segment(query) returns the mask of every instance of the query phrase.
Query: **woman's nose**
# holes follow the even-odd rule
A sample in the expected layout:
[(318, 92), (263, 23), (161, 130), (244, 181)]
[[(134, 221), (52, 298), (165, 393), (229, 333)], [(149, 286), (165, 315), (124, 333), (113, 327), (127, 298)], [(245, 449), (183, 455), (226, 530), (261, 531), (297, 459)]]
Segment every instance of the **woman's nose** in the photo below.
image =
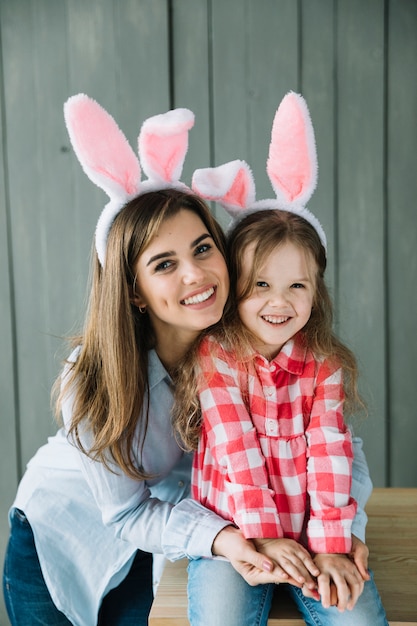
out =
[(204, 272), (198, 263), (190, 261), (184, 264), (183, 268), (183, 272), (182, 279), (185, 284), (192, 284), (201, 280), (204, 275)]

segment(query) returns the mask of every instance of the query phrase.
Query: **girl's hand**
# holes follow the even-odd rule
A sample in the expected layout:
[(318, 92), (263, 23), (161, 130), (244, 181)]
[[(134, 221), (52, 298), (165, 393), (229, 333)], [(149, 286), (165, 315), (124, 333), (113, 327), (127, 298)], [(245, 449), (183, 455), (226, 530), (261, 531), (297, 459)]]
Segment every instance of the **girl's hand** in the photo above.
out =
[(315, 598), (314, 592), (317, 588), (316, 577), (320, 574), (320, 570), (314, 562), (309, 552), (301, 545), (297, 542), (291, 539), (281, 538), (273, 539), (254, 539), (253, 541), (257, 549), (264, 554), (270, 557), (288, 576), (287, 582), (301, 588), (304, 586), (312, 592)]
[(320, 569), (320, 574), (317, 579), (318, 585), (318, 589), (323, 607), (328, 608), (335, 604), (342, 613), (345, 609), (352, 610), (363, 590), (364, 586), (364, 581), (361, 574), (353, 561), (346, 554), (319, 554), (314, 557), (314, 561)]
[(213, 542), (212, 551), (214, 555), (226, 557), (231, 563), (234, 568), (245, 580), (249, 585), (254, 586), (259, 584), (288, 582), (289, 576), (281, 568), (277, 566), (273, 560), (264, 554), (258, 552), (253, 542), (244, 538), (240, 530), (230, 524), (220, 531)]

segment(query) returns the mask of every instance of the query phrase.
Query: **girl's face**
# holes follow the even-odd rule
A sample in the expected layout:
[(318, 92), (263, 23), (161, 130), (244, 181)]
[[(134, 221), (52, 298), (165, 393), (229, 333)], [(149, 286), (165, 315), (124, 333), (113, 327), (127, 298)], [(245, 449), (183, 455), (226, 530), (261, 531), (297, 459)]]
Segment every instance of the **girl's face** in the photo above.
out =
[[(285, 343), (306, 325), (310, 317), (314, 299), (316, 267), (315, 263), (309, 254), (292, 243), (286, 242), (270, 253), (255, 279), (254, 289), (249, 297), (239, 303), (238, 310), (243, 323), (255, 337), (255, 349), (268, 359), (273, 359)], [(244, 255), (242, 270), (238, 283), (238, 293), (241, 293), (253, 267), (254, 245), (250, 245)]]
[(191, 343), (200, 332), (220, 320), (229, 290), (229, 279), (225, 260), (199, 216), (190, 210), (183, 209), (163, 222), (158, 233), (138, 259), (135, 267), (136, 279), (136, 295), (132, 302), (141, 307), (146, 307), (156, 335), (157, 344), (170, 345), (176, 350), (179, 342), (185, 347)]

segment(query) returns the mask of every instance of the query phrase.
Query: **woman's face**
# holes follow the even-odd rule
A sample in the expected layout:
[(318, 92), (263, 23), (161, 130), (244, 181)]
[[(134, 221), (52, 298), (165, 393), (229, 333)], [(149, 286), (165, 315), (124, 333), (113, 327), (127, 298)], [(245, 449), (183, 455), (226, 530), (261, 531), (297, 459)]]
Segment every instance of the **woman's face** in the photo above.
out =
[(200, 217), (190, 210), (182, 209), (175, 215), (165, 220), (161, 226), (158, 233), (138, 259), (135, 267), (136, 281), (136, 294), (132, 302), (139, 307), (146, 307), (156, 335), (157, 344), (175, 342), (187, 345), (191, 343), (201, 331), (214, 324), (221, 318), (229, 290), (229, 279), (225, 261)]

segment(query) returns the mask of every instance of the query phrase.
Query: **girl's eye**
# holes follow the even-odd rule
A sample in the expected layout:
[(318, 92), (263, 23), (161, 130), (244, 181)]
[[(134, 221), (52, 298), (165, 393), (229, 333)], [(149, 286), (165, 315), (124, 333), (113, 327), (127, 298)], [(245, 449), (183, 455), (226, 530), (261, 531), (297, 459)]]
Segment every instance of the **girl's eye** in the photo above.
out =
[(303, 289), (305, 287), (304, 284), (300, 283), (293, 283), (291, 287), (297, 289)]
[(256, 287), (259, 287), (264, 288), (268, 287), (268, 283), (264, 281), (257, 281), (256, 283)]

